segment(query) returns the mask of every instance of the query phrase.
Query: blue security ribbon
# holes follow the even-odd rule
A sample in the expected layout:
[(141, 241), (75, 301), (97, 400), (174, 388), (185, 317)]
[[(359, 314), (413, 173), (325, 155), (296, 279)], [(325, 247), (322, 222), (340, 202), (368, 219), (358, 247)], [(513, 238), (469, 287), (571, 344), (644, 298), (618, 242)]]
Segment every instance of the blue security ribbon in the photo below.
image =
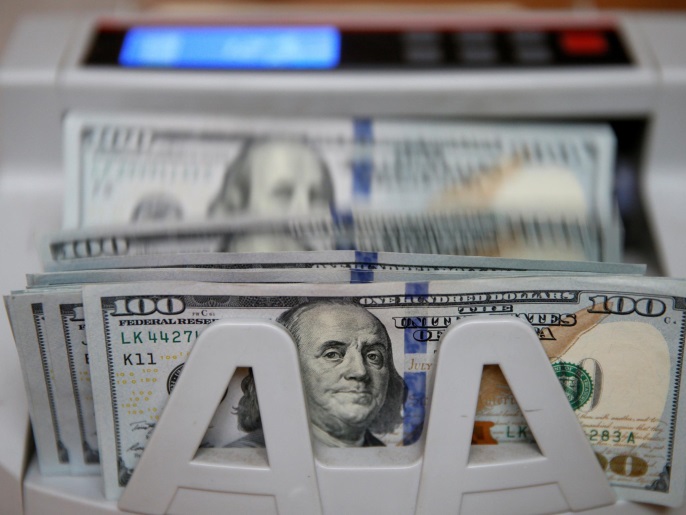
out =
[[(404, 378), (407, 389), (407, 395), (404, 406), (403, 429), (403, 445), (409, 445), (417, 441), (421, 435), (425, 417), (425, 410), (427, 379), (426, 372), (405, 372)], [(427, 343), (423, 341), (417, 341), (414, 336), (417, 328), (407, 327), (404, 331), (404, 340), (405, 354), (427, 354)], [(405, 296), (428, 296), (429, 283), (423, 283), (406, 283)]]
[(375, 252), (369, 252), (355, 251), (355, 265), (351, 270), (351, 274), (350, 283), (367, 283), (374, 282), (374, 267), (366, 268), (357, 268), (357, 264), (364, 264), (373, 265), (378, 263), (378, 254)]
[[(425, 354), (427, 350), (427, 341), (417, 341), (414, 336), (416, 329), (409, 327), (404, 329), (405, 354), (413, 354), (420, 353)], [(405, 292), (406, 296), (428, 296), (428, 283), (424, 282), (422, 283), (407, 283)]]
[[(373, 162), (367, 154), (356, 155), (352, 163), (352, 185), (354, 198), (368, 198), (371, 191), (371, 185), (373, 170)], [(362, 146), (373, 143), (373, 131), (371, 119), (356, 119), (353, 123), (355, 147)]]

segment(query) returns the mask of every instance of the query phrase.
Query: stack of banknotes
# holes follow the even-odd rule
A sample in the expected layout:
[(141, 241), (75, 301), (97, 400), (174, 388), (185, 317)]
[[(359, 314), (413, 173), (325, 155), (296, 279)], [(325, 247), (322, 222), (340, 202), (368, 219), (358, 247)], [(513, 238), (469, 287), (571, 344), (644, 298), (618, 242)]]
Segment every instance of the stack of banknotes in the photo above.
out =
[[(297, 343), (313, 439), (320, 445), (335, 447), (422, 447), (431, 403), (433, 372), (442, 334), (454, 323), (469, 316), (518, 317), (533, 326), (607, 478), (621, 498), (672, 506), (682, 504), (686, 487), (686, 396), (681, 382), (686, 322), (686, 281), (644, 276), (644, 266), (603, 262), (620, 259), (620, 230), (611, 198), (613, 142), (608, 128), (435, 123), (399, 121), (187, 120), (81, 116), (67, 119), (68, 192), (64, 231), (47, 237), (41, 250), (46, 272), (28, 275), (26, 290), (7, 294), (5, 302), (23, 369), (39, 463), (43, 474), (102, 474), (106, 497), (116, 499), (131, 477), (198, 336), (212, 322), (222, 319), (265, 319), (283, 324)], [(205, 447), (255, 448), (265, 446), (254, 379), (249, 368), (235, 373), (200, 446)], [(486, 366), (483, 372), (472, 445), (530, 444), (535, 439), (498, 366)]]

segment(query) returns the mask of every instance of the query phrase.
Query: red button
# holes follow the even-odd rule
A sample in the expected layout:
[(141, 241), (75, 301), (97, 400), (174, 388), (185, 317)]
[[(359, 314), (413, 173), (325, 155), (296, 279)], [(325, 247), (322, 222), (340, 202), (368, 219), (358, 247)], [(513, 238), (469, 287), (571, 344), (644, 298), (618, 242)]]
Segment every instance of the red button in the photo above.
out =
[(607, 39), (604, 33), (596, 31), (570, 31), (562, 32), (559, 36), (560, 44), (562, 49), (566, 54), (576, 56), (596, 56), (606, 54), (609, 46)]

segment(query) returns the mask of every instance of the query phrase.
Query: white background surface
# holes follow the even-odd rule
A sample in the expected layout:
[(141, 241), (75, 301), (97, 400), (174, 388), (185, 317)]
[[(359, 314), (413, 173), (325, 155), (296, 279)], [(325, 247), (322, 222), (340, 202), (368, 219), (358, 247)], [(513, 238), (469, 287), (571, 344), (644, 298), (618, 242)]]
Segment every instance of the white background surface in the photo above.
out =
[(77, 9), (109, 11), (120, 10), (135, 6), (135, 2), (128, 2), (124, 0), (0, 0), (0, 53), (1, 53), (10, 35), (12, 28), (19, 17), (24, 14), (44, 12), (45, 11), (64, 11)]

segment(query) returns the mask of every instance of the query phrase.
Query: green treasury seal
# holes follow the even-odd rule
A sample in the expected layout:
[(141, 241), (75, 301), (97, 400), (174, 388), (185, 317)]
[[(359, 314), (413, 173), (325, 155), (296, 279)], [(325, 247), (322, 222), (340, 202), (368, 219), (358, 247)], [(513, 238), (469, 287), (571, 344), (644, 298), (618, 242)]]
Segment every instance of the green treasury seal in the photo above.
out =
[(552, 365), (554, 370), (573, 409), (576, 410), (582, 406), (591, 398), (593, 391), (593, 386), (591, 377), (583, 368), (575, 364), (567, 362), (559, 361)]

